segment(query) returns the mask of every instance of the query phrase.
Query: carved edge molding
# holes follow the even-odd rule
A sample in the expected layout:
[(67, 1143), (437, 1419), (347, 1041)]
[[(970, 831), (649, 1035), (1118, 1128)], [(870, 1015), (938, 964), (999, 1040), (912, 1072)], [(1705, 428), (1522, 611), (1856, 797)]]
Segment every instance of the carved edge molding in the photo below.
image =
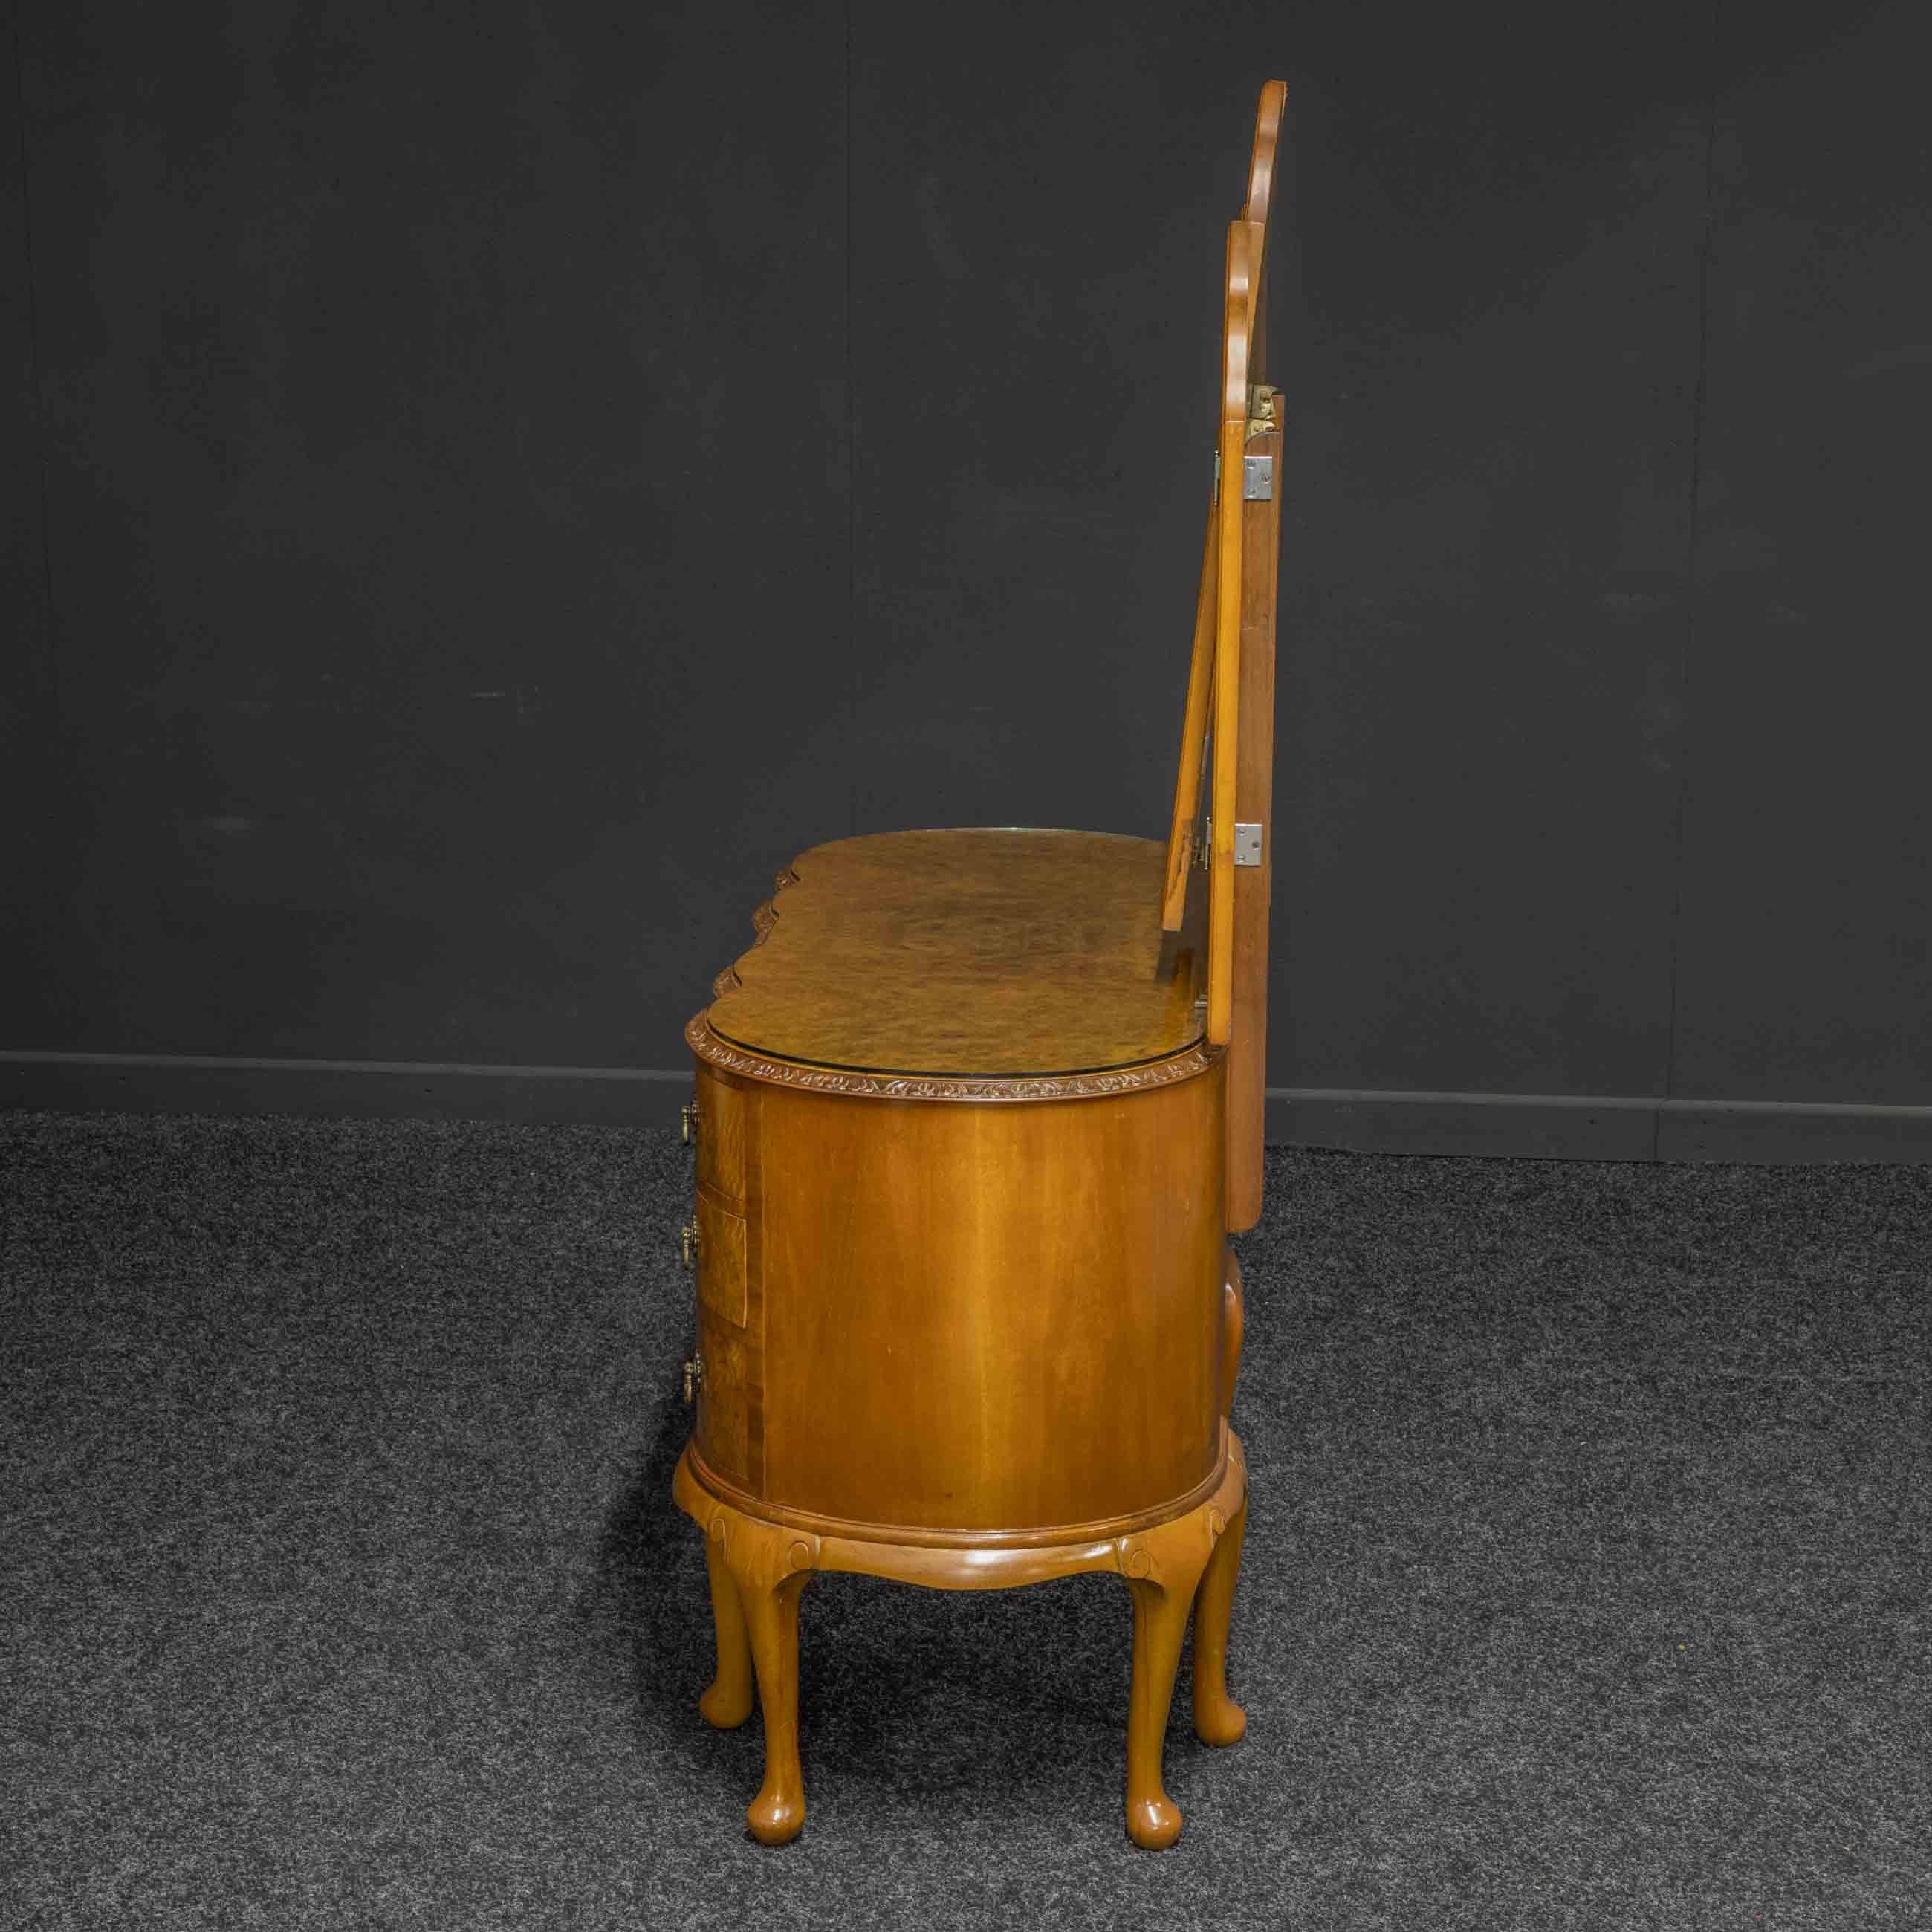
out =
[(702, 1012), (688, 1022), (684, 1036), (694, 1054), (706, 1063), (740, 1077), (818, 1092), (866, 1098), (948, 1102), (1036, 1102), (1102, 1097), (1171, 1084), (1205, 1072), (1223, 1056), (1226, 1049), (1196, 1045), (1174, 1056), (1129, 1067), (1081, 1074), (982, 1078), (864, 1073), (770, 1058), (731, 1046), (713, 1033)]

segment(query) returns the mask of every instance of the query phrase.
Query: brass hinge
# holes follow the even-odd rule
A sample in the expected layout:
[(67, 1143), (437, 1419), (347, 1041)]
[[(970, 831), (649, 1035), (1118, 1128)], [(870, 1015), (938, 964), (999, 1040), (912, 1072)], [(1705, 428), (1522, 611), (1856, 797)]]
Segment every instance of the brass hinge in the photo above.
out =
[(694, 1220), (683, 1224), (680, 1230), (682, 1256), (683, 1264), (687, 1270), (690, 1269), (700, 1250), (700, 1232), (698, 1224)]
[(682, 1141), (686, 1144), (692, 1144), (696, 1142), (699, 1124), (701, 1116), (699, 1104), (694, 1100), (682, 1108)]
[(688, 1406), (694, 1402), (697, 1391), (702, 1384), (704, 1374), (704, 1364), (700, 1352), (682, 1364), (682, 1394), (684, 1402)]
[(1267, 386), (1258, 385), (1250, 388), (1246, 436), (1250, 440), (1273, 431), (1277, 426), (1277, 400), (1280, 392)]

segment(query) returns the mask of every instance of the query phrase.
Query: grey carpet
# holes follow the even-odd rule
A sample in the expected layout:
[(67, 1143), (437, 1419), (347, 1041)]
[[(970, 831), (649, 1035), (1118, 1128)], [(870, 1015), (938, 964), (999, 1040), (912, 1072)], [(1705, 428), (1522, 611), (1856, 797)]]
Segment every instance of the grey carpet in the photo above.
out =
[(1167, 1762), (1187, 1828), (1168, 1854), (1135, 1852), (1120, 1825), (1128, 1600), (1105, 1578), (973, 1597), (826, 1577), (805, 1598), (802, 1718), (811, 1819), (796, 1845), (766, 1851), (743, 1834), (760, 1736), (710, 1732), (692, 1707), (708, 1674), (708, 1607), (699, 1542), (668, 1498), (686, 1418), (674, 1385), (690, 1330), (673, 1233), (688, 1199), (687, 1157), (664, 1137), (592, 1129), (4, 1115), (4, 1923), (7, 1927), (1087, 1926), (1884, 1928), (1932, 1924), (1927, 1610), (1932, 1170), (1644, 1167), (1271, 1156), (1267, 1220), (1244, 1244), (1252, 1338), (1238, 1410), (1256, 1485), (1230, 1672), (1251, 1731), (1225, 1753), (1193, 1742), (1178, 1691)]

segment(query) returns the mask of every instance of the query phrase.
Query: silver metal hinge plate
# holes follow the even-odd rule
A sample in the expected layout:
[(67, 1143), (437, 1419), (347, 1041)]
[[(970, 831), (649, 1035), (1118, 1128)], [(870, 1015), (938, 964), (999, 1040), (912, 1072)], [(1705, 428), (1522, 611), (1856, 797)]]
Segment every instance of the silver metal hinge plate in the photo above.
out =
[(1244, 458), (1244, 500), (1248, 501), (1270, 501), (1274, 496), (1274, 458), (1269, 455), (1249, 455)]
[(1258, 867), (1262, 862), (1264, 827), (1261, 824), (1237, 822), (1234, 829), (1234, 864), (1238, 866)]

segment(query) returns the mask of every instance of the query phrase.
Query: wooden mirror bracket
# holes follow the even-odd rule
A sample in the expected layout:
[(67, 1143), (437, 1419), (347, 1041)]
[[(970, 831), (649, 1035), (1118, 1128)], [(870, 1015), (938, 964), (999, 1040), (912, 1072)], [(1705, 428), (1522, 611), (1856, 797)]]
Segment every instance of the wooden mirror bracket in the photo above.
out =
[[(1163, 874), (1162, 928), (1178, 933), (1187, 920), (1192, 883), (1204, 861), (1208, 892), (1207, 1041), (1228, 1049), (1228, 1226), (1235, 1232), (1252, 1226), (1260, 1215), (1264, 1100), (1275, 639), (1282, 434), (1277, 393), (1265, 382), (1265, 250), (1285, 85), (1270, 81), (1261, 95), (1245, 205), (1227, 236), (1216, 476), (1194, 626), (1179, 766)], [(1240, 827), (1259, 827), (1258, 848), (1236, 851)], [(1201, 822), (1204, 777), (1209, 792), (1204, 835)]]

